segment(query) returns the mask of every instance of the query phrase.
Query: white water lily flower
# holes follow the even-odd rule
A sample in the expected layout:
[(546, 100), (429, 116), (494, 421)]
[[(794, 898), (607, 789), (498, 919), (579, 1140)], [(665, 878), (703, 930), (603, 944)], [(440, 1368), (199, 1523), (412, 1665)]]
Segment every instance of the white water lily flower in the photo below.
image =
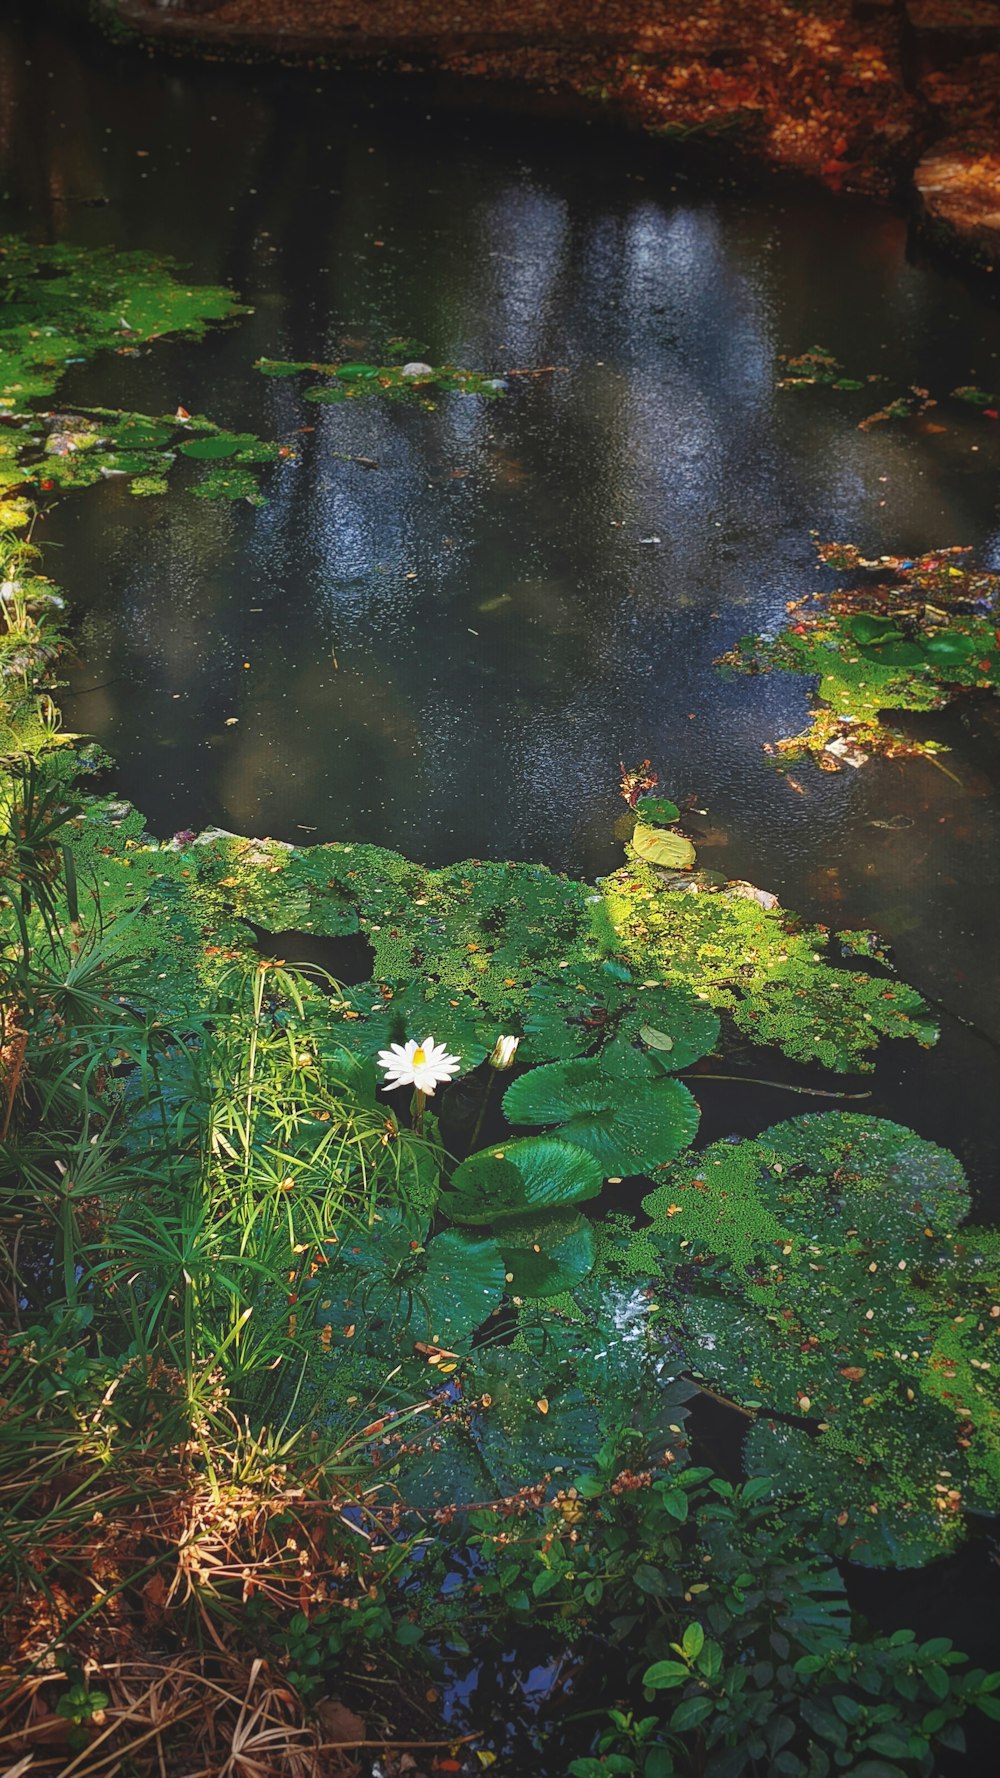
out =
[(460, 1058), (449, 1054), (444, 1044), (437, 1044), (429, 1035), (419, 1044), (411, 1039), (404, 1045), (393, 1044), (386, 1050), (379, 1053), (378, 1061), (385, 1074), (385, 1086), (391, 1089), (412, 1084), (417, 1091), (429, 1095), (433, 1094), (437, 1085), (448, 1082), (461, 1065)]

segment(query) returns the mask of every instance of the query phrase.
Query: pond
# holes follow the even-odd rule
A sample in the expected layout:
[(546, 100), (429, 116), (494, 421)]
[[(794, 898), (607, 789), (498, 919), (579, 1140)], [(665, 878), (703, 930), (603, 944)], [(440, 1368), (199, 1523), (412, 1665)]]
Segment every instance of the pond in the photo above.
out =
[[(713, 662), (745, 633), (779, 627), (789, 602), (833, 580), (817, 570), (813, 536), (855, 542), (870, 556), (967, 543), (982, 566), (1000, 570), (1000, 425), (943, 400), (953, 388), (1000, 377), (1000, 315), (984, 288), (909, 254), (904, 218), (808, 187), (750, 184), (679, 153), (546, 105), (480, 104), (449, 83), (152, 60), (72, 30), (26, 2), (0, 25), (5, 226), (41, 237), (174, 254), (199, 281), (231, 284), (253, 311), (233, 328), (76, 368), (63, 382), (58, 406), (108, 404), (155, 413), (184, 409), (294, 447), (292, 456), (263, 472), (265, 506), (133, 498), (119, 480), (58, 502), (38, 535), (75, 611), (77, 653), (64, 702), (67, 727), (92, 733), (117, 757), (116, 786), (143, 810), (157, 835), (208, 825), (295, 841), (370, 840), (436, 865), (469, 856), (526, 859), (592, 877), (620, 864), (619, 766), (650, 758), (670, 796), (691, 800), (700, 863), (764, 886), (811, 920), (879, 929), (905, 977), (945, 1008), (936, 1052), (897, 1045), (879, 1061), (868, 1106), (954, 1149), (969, 1171), (978, 1216), (997, 1216), (994, 1102), (1000, 1081), (998, 937), (1000, 706), (971, 700), (911, 724), (951, 749), (941, 759), (877, 759), (859, 771), (777, 773), (763, 745), (804, 727), (809, 685), (787, 674), (725, 679)], [(323, 407), (303, 400), (301, 382), (261, 376), (255, 359), (374, 359), (398, 335), (421, 342), (417, 357), (492, 373), (507, 383), (498, 400), (442, 394), (433, 410), (372, 400)], [(934, 1628), (984, 1652), (983, 1634), (964, 1620), (969, 1576), (991, 1579), (981, 1552), (927, 1573), (864, 1582), (866, 1608), (896, 1622), (935, 1604)], [(705, 1089), (703, 1136), (752, 1132), (808, 1105), (762, 1087)], [(782, 356), (820, 342), (874, 393), (778, 389)], [(917, 419), (859, 430), (862, 416), (915, 385), (943, 399)]]

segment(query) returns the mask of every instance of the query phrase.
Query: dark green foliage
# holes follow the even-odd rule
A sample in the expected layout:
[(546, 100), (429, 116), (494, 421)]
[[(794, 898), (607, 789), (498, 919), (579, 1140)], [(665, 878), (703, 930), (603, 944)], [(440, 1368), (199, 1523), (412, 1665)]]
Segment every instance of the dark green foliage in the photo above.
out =
[(628, 1080), (609, 1074), (599, 1057), (542, 1066), (516, 1080), (504, 1097), (504, 1112), (512, 1124), (555, 1125), (560, 1136), (591, 1154), (606, 1176), (645, 1173), (664, 1164), (690, 1143), (697, 1129), (699, 1110), (689, 1090), (674, 1079)]
[(504, 1286), (504, 1266), (497, 1242), (487, 1237), (449, 1230), (426, 1243), (426, 1230), (394, 1209), (387, 1209), (370, 1229), (344, 1233), (321, 1278), (314, 1285), (308, 1302), (318, 1329), (330, 1328), (334, 1342), (351, 1339), (378, 1352), (420, 1340), (444, 1346), (466, 1341), (499, 1304)]
[(131, 493), (144, 497), (166, 492), (179, 455), (208, 465), (190, 490), (200, 498), (229, 500), (244, 499), (257, 505), (265, 503), (254, 467), (292, 454), (251, 434), (233, 434), (201, 416), (150, 416), (118, 410), (95, 408), (82, 413), (18, 416), (0, 426), (0, 488), (29, 487), (43, 492), (86, 488), (109, 478), (123, 478)]
[(838, 1069), (869, 1068), (867, 1053), (880, 1036), (912, 1037), (925, 1046), (936, 1041), (937, 1030), (919, 994), (896, 980), (880, 980), (828, 966), (830, 933), (804, 926), (778, 906), (766, 906), (742, 884), (718, 888), (694, 878), (688, 888), (663, 881), (654, 868), (636, 862), (602, 881), (603, 907), (621, 954), (638, 972), (659, 974), (664, 981), (688, 985), (702, 1000), (731, 1015), (736, 1026), (756, 1043), (777, 1045), (790, 1056)]
[[(1000, 1478), (1000, 1412), (988, 1382), (997, 1344), (997, 1318), (990, 1315), (1000, 1293), (995, 1239), (956, 1233), (969, 1205), (964, 1176), (953, 1156), (902, 1127), (878, 1119), (832, 1113), (790, 1120), (751, 1142), (714, 1144), (692, 1163), (677, 1167), (643, 1203), (678, 1266), (671, 1298), (679, 1343), (690, 1366), (735, 1399), (762, 1409), (746, 1449), (750, 1469), (775, 1477), (775, 1488), (803, 1494), (824, 1516), (824, 1548), (867, 1564), (917, 1565), (954, 1546), (964, 1535), (963, 1510), (993, 1510)], [(769, 1418), (768, 1410), (792, 1417), (791, 1424)]]

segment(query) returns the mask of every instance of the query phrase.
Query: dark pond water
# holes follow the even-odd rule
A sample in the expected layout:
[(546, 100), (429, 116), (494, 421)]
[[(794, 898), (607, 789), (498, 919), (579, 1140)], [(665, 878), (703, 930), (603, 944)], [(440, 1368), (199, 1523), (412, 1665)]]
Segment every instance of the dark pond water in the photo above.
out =
[[(297, 459), (267, 472), (267, 507), (220, 507), (184, 497), (138, 501), (116, 483), (63, 500), (44, 527), (50, 566), (77, 610), (79, 655), (65, 707), (69, 726), (94, 732), (120, 759), (118, 781), (161, 834), (206, 823), (306, 842), (337, 837), (376, 840), (437, 863), (472, 854), (529, 858), (585, 874), (615, 867), (618, 762), (651, 757), (673, 797), (695, 796), (701, 862), (766, 885), (811, 918), (877, 928), (894, 943), (902, 972), (979, 1031), (946, 1014), (937, 1052), (890, 1051), (878, 1066), (871, 1106), (955, 1147), (967, 1164), (984, 1215), (996, 1206), (1000, 707), (970, 706), (932, 719), (952, 778), (926, 762), (887, 762), (832, 778), (804, 765), (798, 793), (770, 770), (760, 745), (804, 724), (804, 683), (784, 676), (722, 681), (712, 658), (818, 583), (810, 532), (883, 553), (965, 542), (1000, 569), (1000, 426), (946, 404), (925, 421), (858, 431), (861, 414), (914, 382), (937, 392), (1000, 378), (1000, 317), (985, 291), (908, 256), (905, 221), (889, 212), (803, 188), (750, 189), (596, 122), (495, 107), (474, 111), (467, 89), (147, 59), (109, 46), (26, 3), (0, 23), (0, 174), (7, 228), (177, 255), (200, 280), (232, 283), (255, 312), (202, 344), (166, 343), (72, 373), (59, 401), (188, 410), (297, 445)], [(433, 414), (378, 402), (321, 408), (252, 369), (255, 357), (364, 358), (395, 334), (420, 338), (431, 360), (498, 372), (556, 366), (554, 375), (514, 378), (501, 402), (447, 395)], [(871, 398), (776, 390), (779, 353), (827, 345), (854, 375), (885, 375)], [(969, 1642), (968, 1579), (996, 1576), (983, 1554), (912, 1582), (909, 1616), (934, 1603), (935, 1626)], [(705, 1090), (705, 1132), (753, 1131), (810, 1103), (751, 1087)]]

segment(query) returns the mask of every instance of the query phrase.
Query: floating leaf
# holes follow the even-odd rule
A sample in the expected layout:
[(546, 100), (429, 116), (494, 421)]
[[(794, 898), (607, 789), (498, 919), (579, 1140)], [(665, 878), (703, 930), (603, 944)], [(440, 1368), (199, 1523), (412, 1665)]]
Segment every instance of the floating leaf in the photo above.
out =
[(179, 446), (180, 453), (195, 460), (208, 460), (223, 459), (235, 455), (242, 441), (239, 435), (223, 432), (198, 437), (188, 440)]
[(602, 1168), (605, 1176), (640, 1173), (668, 1161), (693, 1139), (700, 1115), (695, 1101), (682, 1083), (666, 1078), (657, 1082), (629, 1081), (609, 1075), (599, 1058), (540, 1066), (513, 1083), (504, 1097), (504, 1111), (513, 1124), (559, 1124), (558, 1135), (588, 1151)]
[(455, 1169), (449, 1191), (443, 1196), (442, 1207), (454, 1221), (500, 1227), (510, 1217), (581, 1202), (597, 1196), (604, 1178), (595, 1159), (578, 1146), (553, 1135), (509, 1141), (470, 1156)]
[(332, 1326), (334, 1341), (347, 1337), (374, 1341), (377, 1350), (388, 1341), (430, 1341), (448, 1347), (467, 1339), (500, 1302), (505, 1282), (505, 1267), (496, 1241), (448, 1230), (423, 1245), (399, 1210), (388, 1209), (378, 1225), (340, 1241), (335, 1262), (317, 1283), (314, 1293), (316, 1323)]
[[(1000, 1295), (1000, 1243), (976, 1230), (954, 1233), (970, 1202), (962, 1168), (950, 1153), (889, 1121), (837, 1112), (790, 1120), (745, 1143), (716, 1143), (671, 1174), (642, 1204), (678, 1265), (698, 1260), (697, 1271), (678, 1273), (674, 1313), (689, 1364), (735, 1399), (766, 1410), (752, 1437), (753, 1466), (809, 1497), (831, 1527), (824, 1548), (862, 1562), (910, 1565), (954, 1546), (961, 1539), (964, 1508), (991, 1510), (1000, 1480), (1000, 1407), (989, 1384), (987, 1346), (997, 1342), (992, 1307)], [(767, 1411), (819, 1423), (820, 1437), (766, 1417)]]
[[(598, 1443), (598, 1414), (577, 1385), (570, 1367), (507, 1348), (496, 1348), (476, 1354), (474, 1370), (466, 1385), (489, 1395), (490, 1406), (477, 1417), (476, 1431), (482, 1456), (503, 1493), (521, 1487), (558, 1468), (573, 1472), (590, 1459)], [(548, 1404), (544, 1412), (538, 1407), (539, 1401)]]
[(661, 826), (668, 826), (677, 821), (681, 815), (677, 805), (668, 799), (651, 796), (641, 796), (634, 806), (635, 815), (640, 823)]
[(872, 647), (867, 651), (872, 659), (882, 666), (903, 667), (919, 667), (925, 664), (926, 656), (921, 644), (911, 641), (897, 641), (889, 640)]
[(653, 1051), (660, 1065), (672, 1072), (686, 1068), (713, 1049), (719, 1040), (720, 1020), (713, 1007), (681, 984), (640, 990), (616, 1029), (619, 1045), (637, 1040), (648, 1050)]
[(265, 503), (256, 478), (251, 470), (236, 466), (220, 466), (206, 472), (193, 490), (196, 497), (212, 500), (238, 501), (247, 500), (250, 504), (261, 505)]
[(509, 1275), (508, 1288), (514, 1296), (522, 1298), (544, 1298), (561, 1294), (581, 1282), (592, 1271), (595, 1261), (595, 1244), (592, 1226), (585, 1216), (569, 1209), (505, 1220), (497, 1228), (496, 1235)]
[(902, 633), (889, 618), (862, 612), (850, 617), (847, 626), (851, 635), (861, 644), (871, 644), (902, 640)]
[(646, 862), (671, 869), (691, 869), (696, 861), (695, 848), (689, 839), (674, 832), (640, 824), (636, 825), (632, 835), (631, 844), (637, 855)]

